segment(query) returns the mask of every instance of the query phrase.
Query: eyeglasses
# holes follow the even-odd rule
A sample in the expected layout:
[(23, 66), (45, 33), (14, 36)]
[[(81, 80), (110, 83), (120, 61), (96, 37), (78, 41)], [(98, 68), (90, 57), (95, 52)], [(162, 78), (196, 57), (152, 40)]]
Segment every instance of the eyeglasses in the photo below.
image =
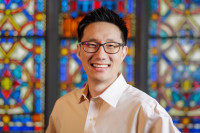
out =
[(85, 52), (90, 53), (96, 53), (101, 45), (102, 46), (103, 46), (105, 52), (109, 54), (115, 54), (119, 52), (121, 46), (125, 46), (121, 43), (111, 42), (107, 42), (103, 44), (102, 44), (95, 42), (89, 41), (85, 41), (87, 42), (80, 42), (79, 44), (83, 45), (83, 48)]

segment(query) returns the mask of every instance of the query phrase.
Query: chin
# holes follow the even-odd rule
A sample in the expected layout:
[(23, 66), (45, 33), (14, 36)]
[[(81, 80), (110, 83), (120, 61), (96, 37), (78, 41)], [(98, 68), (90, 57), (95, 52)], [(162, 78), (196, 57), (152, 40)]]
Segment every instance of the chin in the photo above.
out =
[[(99, 74), (95, 74), (92, 76), (92, 80), (93, 79), (97, 81), (105, 81), (109, 79), (107, 75), (105, 74), (103, 75)], [(95, 76), (94, 77), (94, 75), (95, 75)]]

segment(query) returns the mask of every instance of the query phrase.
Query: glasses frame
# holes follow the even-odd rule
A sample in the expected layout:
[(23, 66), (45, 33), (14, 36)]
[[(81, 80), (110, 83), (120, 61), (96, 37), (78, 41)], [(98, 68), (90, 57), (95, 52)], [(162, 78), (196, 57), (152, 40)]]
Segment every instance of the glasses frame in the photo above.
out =
[[(119, 52), (121, 46), (124, 47), (124, 44), (123, 43), (111, 42), (107, 42), (102, 44), (97, 42), (94, 43), (98, 44), (98, 47), (96, 51), (94, 52), (87, 52), (84, 47), (84, 43), (91, 42), (95, 42), (93, 41), (85, 41), (83, 42), (79, 42), (79, 45), (83, 45), (83, 50), (88, 53), (95, 53), (99, 50), (100, 46), (103, 46), (104, 51), (109, 54), (115, 54)], [(106, 51), (104, 45), (108, 43), (114, 43), (119, 44), (119, 47), (118, 51), (114, 53), (110, 53)]]

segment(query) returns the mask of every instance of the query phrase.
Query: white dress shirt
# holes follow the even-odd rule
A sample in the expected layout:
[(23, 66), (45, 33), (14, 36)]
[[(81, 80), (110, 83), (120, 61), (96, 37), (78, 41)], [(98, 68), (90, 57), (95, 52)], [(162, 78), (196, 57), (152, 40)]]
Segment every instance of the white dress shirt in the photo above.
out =
[(157, 101), (143, 92), (127, 84), (121, 73), (114, 83), (109, 87), (100, 95), (94, 98), (90, 98), (90, 102), (87, 98), (88, 92), (88, 86), (86, 85), (84, 89), (78, 90), (73, 91), (60, 98), (56, 103), (52, 113), (50, 117), (49, 124), (46, 133), (103, 133), (179, 133), (178, 129), (174, 125), (171, 118), (165, 110), (161, 107)]

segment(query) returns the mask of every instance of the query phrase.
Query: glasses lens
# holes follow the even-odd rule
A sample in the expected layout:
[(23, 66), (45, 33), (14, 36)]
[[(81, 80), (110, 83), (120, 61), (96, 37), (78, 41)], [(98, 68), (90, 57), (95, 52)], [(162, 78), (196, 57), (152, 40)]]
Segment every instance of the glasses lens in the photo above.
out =
[(117, 53), (118, 52), (120, 48), (120, 44), (113, 42), (109, 42), (104, 45), (105, 51), (108, 53), (112, 53), (110, 54), (114, 53)]
[(99, 46), (98, 45), (96, 42), (84, 42), (83, 45), (85, 51), (88, 52), (96, 52)]

